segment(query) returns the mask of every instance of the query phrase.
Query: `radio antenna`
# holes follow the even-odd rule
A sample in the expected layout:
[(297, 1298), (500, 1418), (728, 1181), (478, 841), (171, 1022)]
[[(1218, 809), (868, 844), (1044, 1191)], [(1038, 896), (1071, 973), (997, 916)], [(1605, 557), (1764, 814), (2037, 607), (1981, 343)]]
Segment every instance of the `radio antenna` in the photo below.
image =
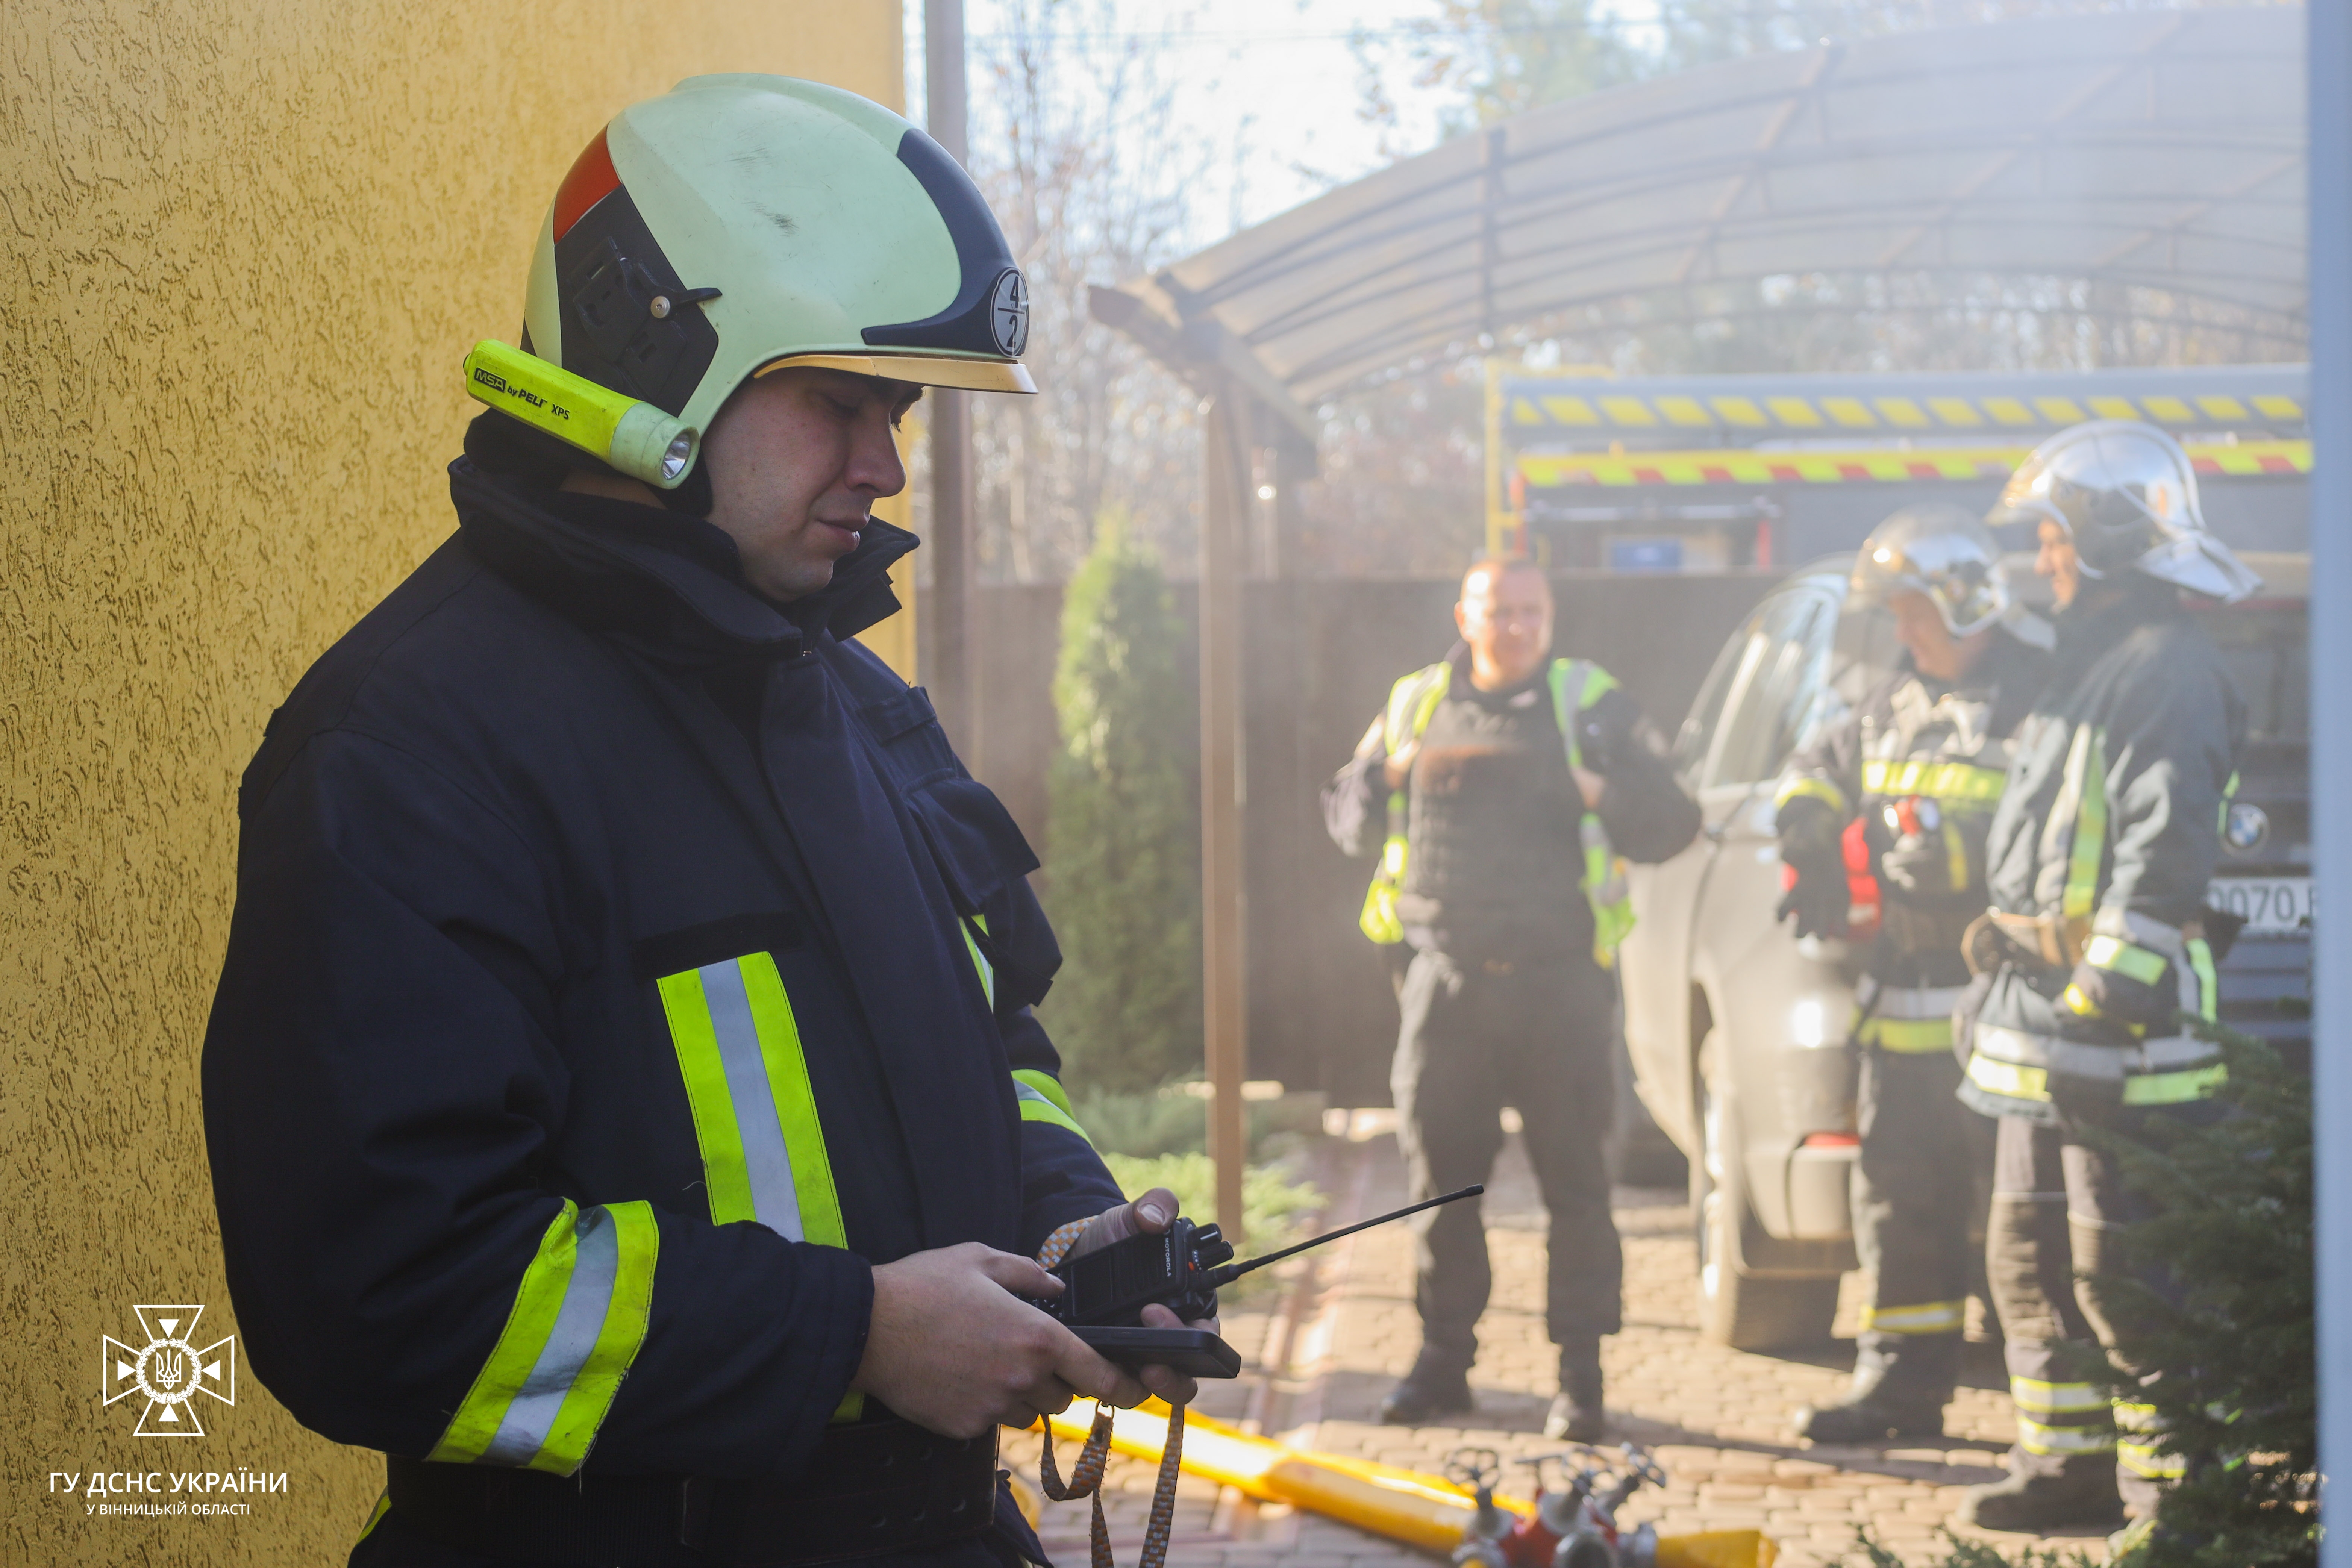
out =
[(1209, 1271), (1205, 1277), (1209, 1289), (1217, 1289), (1232, 1282), (1242, 1275), (1341, 1237), (1436, 1206), (1483, 1194), (1484, 1189), (1482, 1183), (1403, 1207), (1394, 1211), (1353, 1224), (1245, 1262), (1229, 1263)]

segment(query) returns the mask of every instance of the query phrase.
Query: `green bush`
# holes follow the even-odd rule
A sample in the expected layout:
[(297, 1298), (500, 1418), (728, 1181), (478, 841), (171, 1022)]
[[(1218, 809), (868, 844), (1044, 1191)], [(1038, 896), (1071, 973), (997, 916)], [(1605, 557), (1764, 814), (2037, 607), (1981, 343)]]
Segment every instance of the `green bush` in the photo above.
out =
[[(2156, 1525), (2126, 1552), (2131, 1568), (2262, 1568), (2317, 1563), (2316, 1376), (2313, 1251), (2314, 1180), (2310, 1084), (2261, 1041), (2229, 1031), (2200, 1028), (2220, 1046), (2229, 1075), (2217, 1098), (2226, 1115), (2207, 1126), (2152, 1116), (2137, 1136), (2094, 1135), (2121, 1163), (2126, 1180), (2155, 1202), (2156, 1215), (2123, 1232), (2123, 1254), (2130, 1266), (2168, 1271), (2170, 1289), (2159, 1291), (2132, 1274), (2107, 1273), (2097, 1279), (2116, 1330), (2119, 1361), (2159, 1373), (2146, 1384), (2117, 1373), (2108, 1380), (2115, 1395), (2153, 1405), (2168, 1435), (2161, 1446), (2187, 1460), (2187, 1476), (2165, 1493)], [(2004, 1568), (2000, 1552), (1948, 1532), (1932, 1568)], [(1856, 1532), (1868, 1568), (1906, 1568), (1902, 1559), (1864, 1532)], [(2027, 1551), (2017, 1568), (2087, 1568), (2087, 1558)]]
[(2158, 1568), (2243, 1568), (2316, 1563), (2318, 1540), (2311, 1085), (2259, 1039), (2214, 1029), (2229, 1074), (2217, 1097), (2230, 1113), (2210, 1126), (2188, 1126), (2157, 1116), (2137, 1139), (2106, 1138), (2129, 1182), (2155, 1202), (2157, 1215), (2124, 1232), (2124, 1255), (2135, 1267), (2168, 1269), (2175, 1290), (2160, 1293), (2136, 1277), (2106, 1276), (2101, 1281), (2115, 1315), (2121, 1362), (2160, 1373), (2146, 1385), (2116, 1378), (2117, 1394), (2153, 1405), (2168, 1435), (2164, 1447), (2188, 1460), (2188, 1476), (2166, 1492), (2154, 1533), (2133, 1560)]
[(1196, 745), (1195, 715), (1181, 671), (1184, 630), (1159, 563), (1130, 538), (1122, 517), (1106, 514), (1092, 549), (1066, 589), (1053, 692), (1061, 742), (1047, 776), (1049, 810), (1046, 900), (1066, 960), (1042, 1016), (1065, 1058), (1065, 1080), (1079, 1090), (1139, 1089), (1200, 1068), (1202, 1044), (1197, 823), (1184, 763)]
[[(1074, 1115), (1098, 1150), (1142, 1158), (1206, 1151), (1209, 1101), (1186, 1090), (1189, 1086), (1167, 1086), (1155, 1090), (1108, 1091), (1080, 1088), (1072, 1097)], [(1321, 1130), (1320, 1097), (1298, 1095), (1276, 1100), (1244, 1102), (1244, 1112), (1249, 1157), (1255, 1161), (1276, 1159)]]

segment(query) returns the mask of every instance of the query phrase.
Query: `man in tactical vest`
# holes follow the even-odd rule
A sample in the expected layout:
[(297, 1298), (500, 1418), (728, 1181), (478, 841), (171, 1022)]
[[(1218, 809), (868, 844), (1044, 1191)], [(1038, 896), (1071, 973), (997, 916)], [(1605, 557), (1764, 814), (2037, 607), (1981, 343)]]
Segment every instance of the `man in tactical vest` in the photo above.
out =
[(1999, 1121), (1987, 1267), (2003, 1331), (2019, 1434), (2004, 1479), (1971, 1491), (1960, 1517), (1985, 1528), (2034, 1529), (2110, 1518), (2118, 1504), (2146, 1519), (2181, 1461), (2161, 1452), (2148, 1406), (2110, 1397), (2096, 1377), (2116, 1338), (2095, 1277), (2118, 1267), (2111, 1238), (2147, 1210), (2085, 1128), (2131, 1126), (2156, 1115), (2200, 1120), (2223, 1073), (2215, 1050), (2187, 1026), (2215, 1016), (2215, 957), (2204, 903), (2246, 716), (2212, 642), (2181, 604), (2183, 591), (2227, 603), (2252, 593), (2259, 582), (2203, 525), (2190, 462), (2170, 437), (2137, 422), (2098, 421), (2072, 427), (2042, 445), (2016, 472), (1989, 521), (2033, 524), (2058, 607), (2053, 679), (2017, 731), (2016, 752), (1986, 850), (1990, 910), (1969, 934), (1969, 962), (1979, 972), (1956, 1017), (1956, 1047), (1967, 1059), (1961, 1099)]
[[(1696, 836), (1699, 811), (1671, 777), (1662, 742), (1616, 681), (1591, 662), (1551, 658), (1553, 600), (1547, 579), (1531, 560), (1482, 560), (1465, 574), (1455, 613), (1462, 641), (1445, 659), (1405, 677), (1322, 797), (1328, 829), (1343, 852), (1381, 856), (1360, 922), (1374, 942), (1411, 944), (1391, 1085), (1414, 1198), (1485, 1180), (1501, 1146), (1500, 1110), (1515, 1106), (1550, 1219), (1547, 1321), (1559, 1355), (1559, 1392), (1546, 1425), (1549, 1436), (1593, 1441), (1606, 1431), (1599, 1341), (1620, 1328), (1622, 1258), (1601, 1148), (1613, 1109), (1612, 951), (1632, 922), (1622, 863), (1669, 858)], [(1417, 1299), (1424, 1341), (1412, 1368), (1380, 1407), (1382, 1421), (1414, 1426), (1473, 1407), (1467, 1378), (1491, 1279), (1480, 1215), (1467, 1205), (1417, 1215)]]
[(538, 232), (523, 351), (700, 433), (637, 478), (496, 411), (478, 417), (450, 473), (458, 531), (314, 666), (276, 715), (242, 785), (238, 900), (204, 1056), (204, 1110), (230, 1288), (255, 1371), (304, 1425), (387, 1456), (387, 1489), (350, 1559), (364, 1568), (654, 1567), (856, 1559), (1002, 1568), (1043, 1556), (998, 1478), (994, 1433), (1087, 1394), (1123, 1404), (1192, 1389), (1162, 1368), (1126, 1375), (1030, 1302), (1061, 1289), (1033, 1256), (1088, 1247), (1174, 1218), (1164, 1191), (1127, 1204), (1070, 1113), (1054, 1050), (1033, 1015), (1059, 956), (1024, 875), (1037, 864), (1004, 809), (961, 767), (926, 699), (849, 638), (896, 609), (887, 572), (917, 542), (868, 514), (905, 482), (892, 426), (925, 384), (1024, 393), (1025, 293), (994, 219), (959, 165), (900, 117), (845, 91), (779, 77), (702, 77), (615, 117), (572, 167)]
[(1875, 1286), (1864, 1315), (1853, 1382), (1844, 1399), (1797, 1412), (1797, 1431), (1816, 1443), (1862, 1443), (1938, 1432), (1957, 1380), (1980, 1166), (1989, 1165), (1990, 1124), (1955, 1101), (1960, 1069), (1951, 1052), (1951, 1014), (1969, 978), (1960, 939), (1983, 907), (1986, 835), (2008, 771), (2009, 738), (2047, 678), (2050, 627), (2014, 605), (1995, 540), (1980, 521), (1948, 505), (1900, 510), (1873, 532), (1857, 555), (1849, 605), (1887, 611), (1905, 651), (1895, 670), (1797, 760), (1777, 799), (1781, 854), (1793, 879), (1780, 910), (1800, 936), (1854, 937), (1850, 867), (1864, 868), (1878, 890), (1875, 933), (1856, 996), (1861, 1147), (1852, 1200), (1857, 1250)]

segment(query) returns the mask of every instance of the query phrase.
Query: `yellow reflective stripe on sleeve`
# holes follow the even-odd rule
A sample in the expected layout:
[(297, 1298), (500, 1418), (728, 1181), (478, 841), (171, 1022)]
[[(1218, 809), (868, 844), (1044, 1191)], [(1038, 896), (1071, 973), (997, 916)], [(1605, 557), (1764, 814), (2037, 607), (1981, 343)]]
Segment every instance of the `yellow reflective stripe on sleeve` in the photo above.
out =
[(2123, 1079), (2122, 1102), (2126, 1105), (2144, 1106), (2184, 1103), (2209, 1098), (2227, 1079), (2227, 1068), (2219, 1062), (2204, 1067), (2163, 1073), (2133, 1075)]
[(2078, 728), (2069, 751), (2063, 789), (2074, 795), (2075, 805), (2073, 838), (2069, 853), (2067, 879), (2062, 897), (2062, 914), (2067, 919), (2088, 919), (2094, 912), (2100, 874), (2104, 864), (2108, 823), (2104, 731), (2085, 723)]
[(1970, 1080), (1988, 1092), (2014, 1099), (2042, 1101), (2051, 1100), (2046, 1068), (2002, 1061), (1979, 1054), (1971, 1057), (1966, 1073)]
[[(959, 925), (989, 1005), (992, 1009), (995, 1003), (995, 990), (992, 966), (985, 956), (970, 924), (960, 921)], [(985, 931), (984, 916), (981, 922), (981, 931)]]
[(772, 957), (763, 951), (667, 976), (657, 982), (687, 1087), (705, 1169), (706, 1189), (714, 1224), (753, 1219), (790, 1239), (845, 1247), (845, 1231), (793, 1009)]
[(524, 1272), (510, 1314), (497, 1344), (428, 1459), (525, 1468), (568, 1477), (578, 1469), (646, 1331), (659, 1231), (649, 1205), (635, 1202), (581, 1210), (567, 1199)]
[(1022, 1120), (1045, 1122), (1064, 1127), (1091, 1143), (1091, 1140), (1076, 1119), (1063, 1086), (1050, 1074), (1035, 1068), (1016, 1068), (1012, 1073)]
[(2122, 974), (2144, 984), (2154, 985), (2161, 980), (2168, 961), (2163, 954), (2126, 942), (2114, 936), (2102, 934), (2092, 937), (2084, 950), (2084, 961), (2093, 967)]
[(1955, 893), (1966, 890), (1970, 886), (1969, 867), (1967, 841), (1955, 816), (1947, 816), (1941, 826), (1947, 858), (1948, 890)]
[[(757, 952), (662, 977), (656, 983), (684, 1079), (704, 1170), (707, 1199), (715, 1224), (754, 1221), (790, 1239), (845, 1249), (845, 1228), (793, 1010), (772, 953)], [(854, 1420), (863, 1410), (863, 1394), (851, 1390), (835, 1411), (835, 1421)]]
[(2103, 1424), (2095, 1426), (2049, 1426), (2029, 1420), (2021, 1415), (2017, 1418), (2018, 1446), (2031, 1454), (2064, 1456), (2105, 1453), (2114, 1451), (2117, 1442), (2112, 1428)]
[(363, 1542), (372, 1534), (390, 1510), (388, 1492), (379, 1496), (354, 1543)]
[(1888, 1307), (1865, 1306), (1860, 1325), (1864, 1331), (1908, 1335), (1930, 1335), (1960, 1332), (1965, 1327), (1964, 1302), (1957, 1300)]
[(2076, 984), (2070, 983), (2063, 993), (2062, 999), (2070, 1011), (2080, 1017), (2095, 1018), (2102, 1016), (2099, 1005)]
[(2100, 1388), (2086, 1382), (2056, 1383), (2013, 1376), (2009, 1380), (2013, 1403), (2021, 1410), (2044, 1415), (2112, 1410), (2111, 1397)]
[(1842, 792), (1832, 782), (1814, 776), (1799, 776), (1784, 784), (1775, 796), (1774, 805), (1776, 810), (1797, 799), (1807, 798), (1820, 800), (1842, 816), (1848, 815), (1849, 807)]
[(1987, 804), (1999, 801), (2005, 790), (2006, 773), (1969, 763), (1874, 759), (1864, 763), (1862, 784), (1866, 794), (1894, 796), (1926, 796), (1947, 802)]
[(1953, 1041), (1951, 1018), (1906, 1019), (1873, 1016), (1864, 1021), (1859, 1032), (1860, 1043), (1895, 1054), (1925, 1054), (1950, 1050)]
[(2216, 1022), (2218, 1017), (2218, 980), (2210, 944), (2202, 939), (2189, 939), (2185, 944), (2191, 969), (2197, 979), (2200, 989), (2199, 1014), (2206, 1022)]

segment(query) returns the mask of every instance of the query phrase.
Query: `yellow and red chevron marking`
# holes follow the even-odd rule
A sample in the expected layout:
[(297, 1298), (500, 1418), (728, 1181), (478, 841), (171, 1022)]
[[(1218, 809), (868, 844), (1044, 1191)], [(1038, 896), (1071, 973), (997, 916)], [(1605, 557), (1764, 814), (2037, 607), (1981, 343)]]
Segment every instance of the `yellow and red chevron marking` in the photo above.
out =
[[(1994, 479), (2005, 478), (2030, 454), (2030, 447), (1909, 448), (1864, 448), (1842, 451), (1765, 451), (1726, 449), (1609, 454), (1520, 455), (1517, 469), (1529, 488), (1733, 485)], [(2200, 476), (2284, 476), (2311, 472), (2311, 444), (2303, 440), (2189, 447), (2187, 450)]]

